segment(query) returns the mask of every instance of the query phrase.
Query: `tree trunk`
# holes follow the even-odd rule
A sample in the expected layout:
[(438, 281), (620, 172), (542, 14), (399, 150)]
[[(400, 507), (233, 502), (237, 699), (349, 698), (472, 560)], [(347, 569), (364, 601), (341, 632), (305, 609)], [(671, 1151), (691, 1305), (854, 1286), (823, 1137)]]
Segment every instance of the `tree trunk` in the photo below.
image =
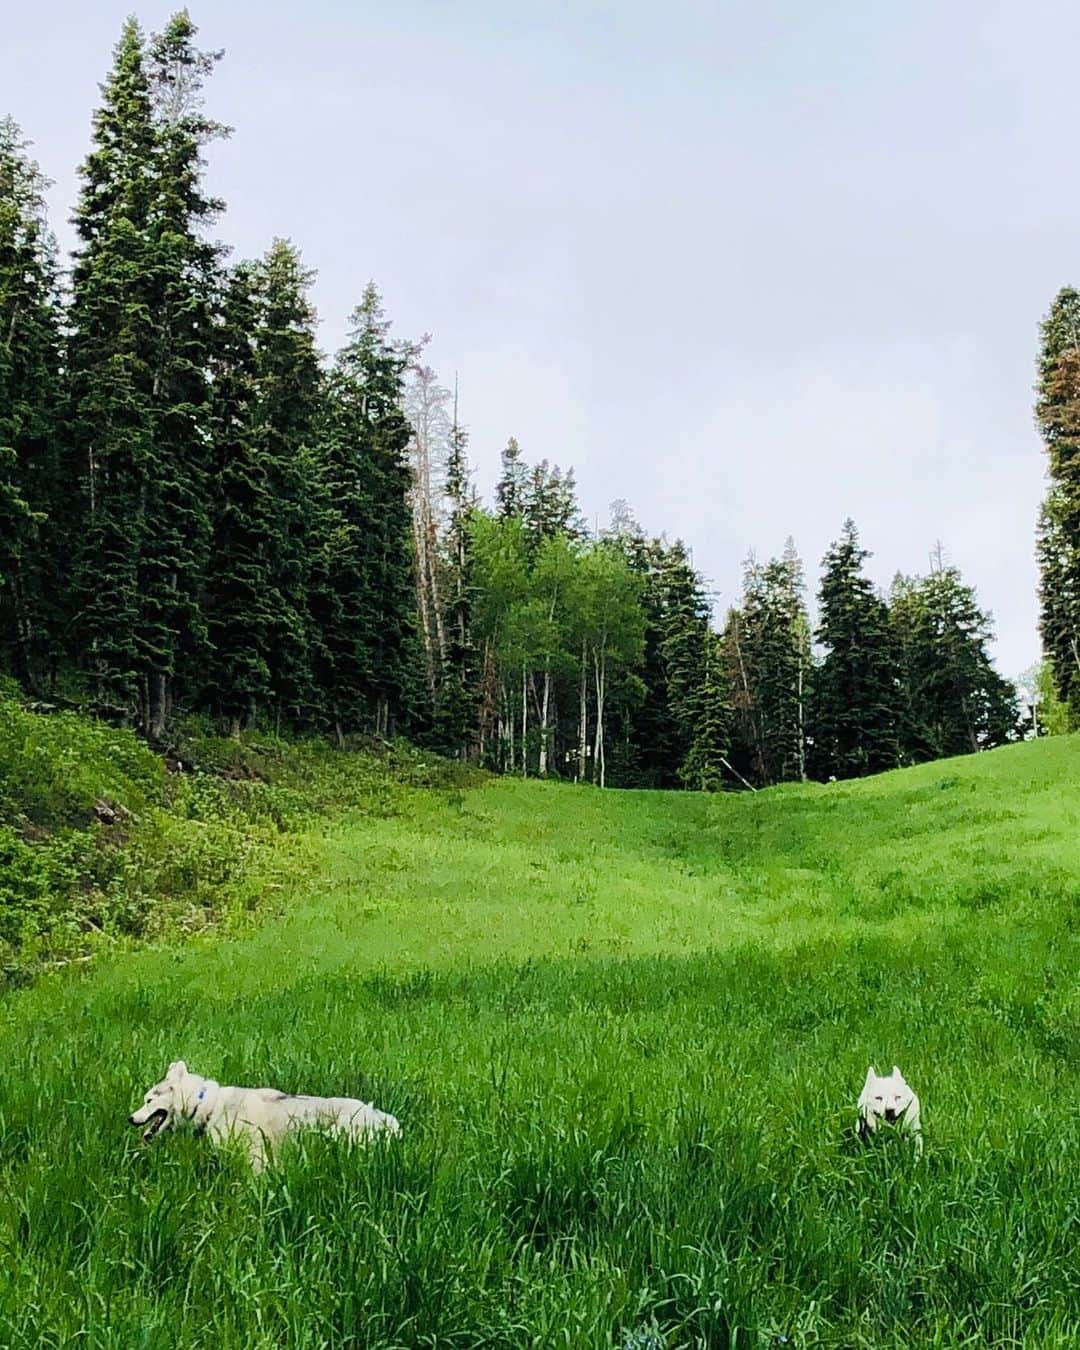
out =
[(522, 729), (521, 733), (522, 753), (522, 777), (528, 777), (528, 768), (527, 764), (528, 754), (527, 732), (528, 718), (528, 684), (527, 669), (523, 663), (522, 672)]
[(584, 781), (586, 774), (586, 753), (588, 741), (587, 714), (587, 679), (588, 675), (587, 652), (586, 646), (583, 641), (581, 668), (579, 715), (579, 736), (577, 770), (574, 781)]
[(515, 761), (515, 748), (514, 731), (515, 721), (513, 708), (508, 689), (503, 684), (502, 689), (502, 696), (504, 711), (503, 726), (507, 736), (502, 767), (503, 771), (513, 772)]
[(541, 713), (540, 742), (538, 772), (541, 777), (546, 777), (548, 768), (548, 735), (551, 679), (550, 672), (550, 665), (545, 667)]
[(594, 669), (596, 693), (596, 719), (594, 757), (594, 777), (602, 789), (606, 784), (606, 774), (604, 736), (604, 704), (606, 680), (606, 647), (602, 653), (594, 651)]
[(163, 739), (166, 719), (167, 679), (165, 672), (157, 671), (151, 674), (148, 681), (148, 700), (146, 732), (149, 740), (154, 743), (158, 743)]

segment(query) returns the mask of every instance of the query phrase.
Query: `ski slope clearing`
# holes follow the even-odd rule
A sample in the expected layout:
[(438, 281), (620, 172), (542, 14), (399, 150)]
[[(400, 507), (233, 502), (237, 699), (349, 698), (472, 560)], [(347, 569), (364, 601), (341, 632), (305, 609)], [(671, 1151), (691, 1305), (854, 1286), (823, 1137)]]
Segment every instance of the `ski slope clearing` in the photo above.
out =
[[(471, 790), (403, 791), (392, 815), (356, 815), (311, 831), (312, 878), (248, 934), (134, 952), (50, 977), (0, 1002), (0, 1343), (12, 1346), (410, 1347), (415, 1346), (1074, 1346), (1080, 1342), (1080, 1120), (1077, 1066), (1080, 1042), (1080, 740), (1060, 738), (850, 783), (777, 789), (752, 796), (604, 792), (500, 779)], [(144, 1149), (125, 1121), (143, 1089), (177, 1059), (223, 1082), (372, 1099), (402, 1121), (403, 1137), (359, 1150), (311, 1137), (261, 1177), (191, 1135), (162, 1136)], [(863, 1147), (854, 1138), (855, 1104), (869, 1065), (900, 1065), (922, 1100), (923, 1158), (894, 1134)]]

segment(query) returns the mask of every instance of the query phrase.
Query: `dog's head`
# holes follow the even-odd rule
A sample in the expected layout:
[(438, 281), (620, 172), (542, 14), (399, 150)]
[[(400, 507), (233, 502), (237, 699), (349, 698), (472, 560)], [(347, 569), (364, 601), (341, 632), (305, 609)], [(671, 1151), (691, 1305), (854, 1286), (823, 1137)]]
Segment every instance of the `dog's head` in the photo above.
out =
[(164, 1129), (173, 1127), (178, 1121), (193, 1114), (204, 1080), (189, 1073), (183, 1060), (170, 1064), (166, 1077), (147, 1091), (143, 1103), (129, 1118), (129, 1124), (136, 1127), (147, 1126), (142, 1136), (144, 1142), (148, 1142)]
[(911, 1104), (915, 1094), (905, 1081), (899, 1067), (893, 1066), (891, 1075), (879, 1076), (873, 1066), (869, 1066), (863, 1090), (859, 1100), (859, 1109), (863, 1114), (876, 1116), (891, 1124), (900, 1119)]

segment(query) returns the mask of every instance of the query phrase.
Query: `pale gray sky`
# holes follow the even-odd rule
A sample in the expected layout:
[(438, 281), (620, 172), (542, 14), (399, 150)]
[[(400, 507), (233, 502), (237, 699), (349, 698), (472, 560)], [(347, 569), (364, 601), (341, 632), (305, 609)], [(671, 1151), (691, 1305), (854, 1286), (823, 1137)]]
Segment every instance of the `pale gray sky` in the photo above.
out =
[[(376, 278), (399, 335), (434, 334), (429, 359), (448, 383), (457, 370), (479, 487), (489, 496), (502, 444), (514, 433), (527, 456), (574, 464), (587, 513), (604, 519), (610, 500), (625, 496), (647, 529), (684, 536), (724, 605), (737, 595), (743, 556), (777, 552), (793, 533), (815, 585), (818, 561), (846, 515), (855, 516), (882, 585), (898, 570), (923, 570), (938, 538), (997, 617), (999, 666), (1011, 676), (1038, 656), (1033, 535), (1044, 470), (1031, 412), (1038, 321), (1058, 288), (1080, 274), (1080, 186), (1072, 169), (1080, 7), (1059, 2), (800, 0), (717, 3), (495, 3), (195, 0), (202, 45), (227, 49), (208, 94), (210, 112), (237, 130), (212, 152), (211, 184), (229, 203), (219, 231), (241, 257), (260, 253), (275, 233), (293, 238), (316, 270), (323, 345), (334, 347), (368, 276)], [(63, 241), (98, 88), (129, 5), (108, 0), (38, 0), (5, 13), (0, 105), (19, 120), (52, 179), (54, 220)], [(173, 6), (153, 0), (136, 10), (145, 28), (158, 27)]]

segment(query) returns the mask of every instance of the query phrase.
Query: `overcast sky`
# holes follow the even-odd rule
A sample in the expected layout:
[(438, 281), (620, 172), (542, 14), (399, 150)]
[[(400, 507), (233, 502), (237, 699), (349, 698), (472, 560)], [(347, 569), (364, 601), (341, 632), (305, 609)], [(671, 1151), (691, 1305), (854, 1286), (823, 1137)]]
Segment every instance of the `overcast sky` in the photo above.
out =
[[(604, 521), (611, 500), (626, 497), (647, 530), (685, 537), (723, 607), (738, 595), (743, 557), (776, 553), (793, 533), (815, 586), (819, 559), (847, 515), (855, 517), (881, 585), (897, 570), (923, 571), (938, 539), (997, 618), (999, 667), (1013, 676), (1038, 656), (1033, 535), (1044, 470), (1030, 411), (1039, 320), (1057, 289), (1080, 276), (1080, 182), (1075, 171), (1075, 92), (1080, 6), (1062, 2), (802, 0), (692, 3), (363, 0), (215, 0), (190, 7), (204, 46), (227, 50), (208, 92), (208, 110), (236, 132), (212, 150), (211, 185), (229, 204), (219, 232), (239, 257), (261, 253), (275, 234), (291, 237), (315, 270), (322, 345), (335, 347), (367, 278), (377, 280), (399, 336), (433, 333), (428, 359), (449, 384), (457, 371), (479, 487), (490, 496), (502, 444), (515, 434), (527, 457), (574, 465), (587, 515)], [(0, 60), (0, 109), (16, 116), (51, 179), (54, 223), (64, 244), (91, 117), (128, 4), (105, 0), (40, 0), (7, 8)], [(173, 6), (152, 1), (136, 9), (145, 28), (157, 28)]]

